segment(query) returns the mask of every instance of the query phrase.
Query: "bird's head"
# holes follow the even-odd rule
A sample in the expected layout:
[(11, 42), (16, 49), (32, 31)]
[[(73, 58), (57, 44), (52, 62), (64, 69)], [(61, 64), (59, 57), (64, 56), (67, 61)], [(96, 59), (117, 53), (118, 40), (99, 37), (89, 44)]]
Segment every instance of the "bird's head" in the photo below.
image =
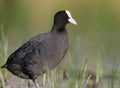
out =
[(58, 11), (55, 15), (54, 20), (54, 24), (55, 24), (59, 25), (64, 26), (68, 23), (73, 23), (71, 24), (77, 25), (77, 22), (73, 19), (71, 14), (70, 11), (66, 10), (60, 10), (62, 11)]

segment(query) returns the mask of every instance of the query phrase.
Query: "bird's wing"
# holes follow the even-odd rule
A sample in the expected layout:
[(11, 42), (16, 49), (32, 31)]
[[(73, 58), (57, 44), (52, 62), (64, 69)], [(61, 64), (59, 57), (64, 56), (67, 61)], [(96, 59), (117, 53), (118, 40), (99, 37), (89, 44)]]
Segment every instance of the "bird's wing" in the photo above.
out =
[[(18, 77), (27, 78), (28, 78), (29, 75), (29, 78), (33, 79), (33, 78), (37, 76), (33, 74), (37, 74), (38, 75), (43, 73), (42, 66), (43, 68), (43, 63), (41, 59), (41, 49), (44, 48), (44, 39), (45, 38), (41, 39), (42, 38), (38, 39), (37, 35), (35, 39), (35, 37), (30, 40), (23, 45), (19, 48), (12, 54), (9, 57), (7, 61), (6, 66), (9, 66), (6, 68), (10, 69), (10, 71), (16, 75), (17, 74), (20, 76)], [(39, 71), (38, 68), (42, 70)]]
[(30, 62), (33, 62), (31, 61), (35, 59), (32, 59), (38, 57), (38, 55), (39, 55), (41, 50), (40, 50), (42, 46), (43, 48), (43, 42), (44, 44), (43, 40), (39, 40), (39, 41), (35, 38), (34, 38), (30, 40), (24, 44), (19, 48), (12, 54), (10, 55), (8, 59), (7, 64), (9, 63), (14, 64), (23, 64), (23, 62), (26, 63), (28, 63), (26, 62), (33, 64)]

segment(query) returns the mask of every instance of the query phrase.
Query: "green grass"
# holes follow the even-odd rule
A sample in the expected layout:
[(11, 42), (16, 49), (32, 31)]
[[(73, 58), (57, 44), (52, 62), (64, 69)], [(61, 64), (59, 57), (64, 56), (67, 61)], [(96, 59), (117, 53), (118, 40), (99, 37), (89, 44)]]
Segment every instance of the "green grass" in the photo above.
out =
[[(83, 63), (82, 68), (80, 72), (80, 79), (78, 79), (79, 71), (79, 70), (68, 69), (68, 76), (69, 74), (67, 81), (68, 81), (66, 85), (65, 83), (66, 86), (62, 88), (84, 88), (84, 85), (85, 87), (87, 81), (89, 81), (89, 77), (85, 76), (87, 75), (87, 69), (88, 65), (87, 62), (87, 58)], [(118, 69), (117, 65), (115, 68), (113, 65), (114, 70), (111, 71), (111, 75), (110, 75), (112, 79), (111, 78), (109, 83), (109, 79), (107, 79), (108, 81), (107, 85), (109, 86), (106, 87), (103, 82), (104, 82), (104, 74), (101, 62), (101, 55), (98, 55), (98, 58), (95, 59), (97, 59), (96, 64), (96, 73), (95, 71), (96, 77), (96, 84), (101, 84), (98, 88), (116, 88), (115, 85), (116, 81), (120, 81), (118, 80), (116, 80), (114, 79), (118, 73)], [(50, 87), (51, 88), (61, 88), (58, 86), (62, 85), (60, 84), (59, 83), (60, 80), (64, 82), (66, 80), (63, 80), (62, 75), (61, 77), (59, 73), (63, 73), (64, 69), (65, 68), (61, 68), (57, 67), (50, 71), (48, 71), (48, 73), (43, 76), (43, 88), (48, 88), (46, 87), (49, 83)], [(69, 59), (68, 57), (69, 62), (68, 60), (69, 63), (67, 64), (71, 65), (69, 66), (74, 65), (73, 60), (73, 58), (70, 52), (68, 51), (69, 53), (68, 55)], [(59, 77), (61, 78), (58, 78)]]
[[(79, 70), (73, 69), (77, 67), (75, 67), (74, 57), (73, 59), (74, 56), (70, 51), (69, 49), (67, 56), (68, 57), (64, 59), (67, 59), (67, 64), (68, 64), (70, 68), (66, 68), (68, 71), (67, 73), (69, 74), (67, 81), (68, 81), (65, 88), (83, 88), (87, 81), (89, 81), (89, 76), (87, 79), (86, 77), (87, 69), (88, 65), (87, 60), (90, 58), (84, 59), (82, 67), (81, 68), (80, 66), (81, 70), (77, 69)], [(48, 84), (51, 88), (61, 88), (58, 86), (60, 86), (59, 82), (60, 80), (64, 82), (63, 75), (63, 71), (64, 73), (65, 68), (62, 67), (61, 68), (61, 63), (59, 66), (55, 68), (51, 71), (47, 70), (49, 71), (47, 73), (43, 75), (42, 84), (43, 88), (47, 88)], [(7, 39), (4, 34), (4, 30), (3, 26), (1, 26), (0, 31), (1, 34), (0, 35), (1, 40), (0, 41), (0, 66), (1, 66), (5, 63), (7, 56), (7, 49), (8, 44)], [(99, 53), (96, 59), (96, 83), (99, 83), (104, 81), (103, 74), (104, 72), (103, 71), (101, 59), (102, 54), (100, 51), (100, 55)], [(114, 63), (111, 73), (111, 78), (112, 78), (110, 82), (108, 82), (108, 87), (106, 88), (115, 88), (116, 79), (115, 81), (114, 77), (118, 74), (119, 74), (118, 66), (119, 65), (114, 62)], [(7, 73), (5, 69), (1, 70), (0, 68), (0, 75), (1, 83), (3, 87), (4, 88), (5, 88), (5, 81), (3, 80), (7, 79), (6, 76)], [(78, 77), (79, 73), (80, 75), (80, 80)], [(104, 88), (104, 85), (99, 86), (101, 87), (102, 86)], [(120, 80), (120, 76), (119, 78), (118, 82)]]
[[(82, 69), (80, 70), (81, 71), (72, 69), (73, 67), (74, 69), (75, 64), (74, 66), (73, 58), (72, 54), (68, 51), (69, 52), (68, 57), (68, 61), (67, 65), (68, 63), (71, 67), (72, 65), (71, 69), (69, 69), (68, 72), (69, 76), (67, 80), (68, 82), (68, 84), (64, 84), (68, 86), (64, 88), (83, 88), (84, 85), (86, 85), (86, 82), (89, 81), (89, 78), (86, 78), (86, 76), (88, 64), (87, 61), (88, 63), (87, 59), (84, 61), (83, 62)], [(64, 70), (65, 69), (61, 67), (60, 69), (60, 66), (57, 66), (59, 67), (52, 69), (54, 70), (49, 71), (49, 69), (47, 73), (43, 75), (42, 84), (43, 88), (47, 88), (48, 84), (50, 87), (51, 88), (61, 88), (59, 87), (60, 85), (58, 80), (64, 81), (61, 75), (62, 75), (62, 74)], [(96, 66), (96, 83), (100, 83), (100, 82), (104, 81), (103, 74), (104, 73), (103, 70), (102, 66), (101, 62), (102, 63), (100, 59), (101, 59), (101, 55), (98, 55), (98, 58), (95, 59), (97, 59)], [(108, 87), (106, 88), (115, 88), (115, 84), (116, 80), (114, 78), (118, 73), (120, 71), (116, 71), (118, 70), (118, 66), (113, 65), (113, 70), (111, 72), (111, 77), (113, 77), (109, 83), (108, 81)], [(4, 79), (5, 79), (3, 75), (4, 74), (6, 74), (6, 71), (2, 70), (2, 72), (0, 69), (0, 76), (3, 88), (5, 88), (5, 84)], [(80, 71), (81, 76), (80, 79), (77, 78), (79, 74)], [(0, 62), (2, 66), (3, 64), (4, 63), (5, 63), (4, 60), (0, 60), (3, 61), (3, 62)], [(102, 88), (104, 88), (104, 85), (102, 85)], [(3, 55), (2, 57), (0, 57), (0, 59), (2, 59)], [(2, 31), (1, 33), (3, 33)], [(3, 47), (2, 49), (4, 49)], [(2, 53), (3, 54), (3, 50)]]
[[(5, 37), (4, 32), (4, 28), (2, 24), (0, 27), (0, 39), (1, 37), (0, 44), (0, 66), (1, 66), (5, 63), (7, 56), (8, 43), (6, 38)], [(7, 73), (5, 69), (1, 70), (0, 68), (0, 78), (2, 85), (3, 88), (5, 88), (5, 81), (4, 80)]]
[[(120, 82), (119, 60), (120, 54), (119, 56), (120, 50), (120, 42), (119, 38), (120, 36), (119, 32), (120, 28), (119, 22), (120, 24), (120, 19), (119, 0), (90, 0), (92, 1), (86, 0), (74, 0), (66, 1), (62, 0), (58, 1), (55, 0), (51, 1), (45, 1), (37, 0), (33, 1), (19, 0), (20, 1), (15, 0), (9, 1), (11, 0), (1, 0), (0, 3), (0, 23), (5, 23), (5, 27), (4, 29), (4, 25), (0, 25), (0, 66), (2, 66), (5, 62), (7, 57), (8, 47), (8, 42), (5, 33), (7, 34), (8, 38), (13, 39), (9, 41), (9, 46), (15, 46), (12, 48), (10, 47), (10, 50), (14, 51), (19, 44), (27, 40), (37, 34), (40, 33), (49, 31), (50, 28), (52, 23), (54, 13), (59, 10), (62, 9), (69, 9), (74, 19), (77, 21), (78, 25), (76, 26), (70, 25), (67, 27), (69, 33), (70, 47), (69, 45), (70, 50), (69, 50), (67, 55), (66, 62), (61, 64), (52, 70), (43, 75), (42, 84), (43, 88), (46, 88), (48, 84), (49, 86), (53, 88), (59, 88), (59, 80), (64, 81), (62, 76), (65, 69), (67, 70), (68, 76), (67, 82), (66, 84), (67, 88), (81, 88), (85, 85), (87, 80), (89, 81), (89, 78), (86, 78), (86, 74), (88, 70), (94, 70), (94, 73), (96, 73), (96, 83), (101, 83), (100, 88), (116, 88), (116, 81)], [(0, 76), (1, 82), (3, 87), (5, 87), (5, 83), (4, 80), (8, 78), (6, 78), (7, 73), (5, 69), (0, 70)], [(111, 76), (111, 79), (107, 80), (107, 82), (105, 82), (104, 73), (106, 73)], [(94, 65), (96, 67), (93, 69), (89, 69), (89, 67), (93, 67), (90, 65)], [(78, 80), (77, 75), (81, 74), (81, 79)], [(44, 8), (44, 4), (49, 7), (50, 8)], [(117, 80), (113, 78), (117, 76), (118, 76), (118, 80)], [(78, 68), (77, 69), (76, 64), (80, 64)], [(81, 58), (83, 57), (87, 57), (87, 61), (86, 62), (86, 58)], [(104, 46), (104, 50), (100, 48)], [(120, 84), (117, 84), (119, 88), (120, 88)], [(108, 72), (106, 71), (111, 70)], [(107, 85), (107, 87), (104, 86)], [(19, 38), (17, 37), (20, 36)], [(64, 59), (63, 62), (65, 61)]]
[(87, 64), (87, 58), (86, 60), (83, 64), (81, 75), (82, 73), (81, 77), (82, 75), (82, 78), (80, 84), (80, 88), (83, 88), (83, 84), (84, 85), (86, 81), (85, 76), (86, 76)]

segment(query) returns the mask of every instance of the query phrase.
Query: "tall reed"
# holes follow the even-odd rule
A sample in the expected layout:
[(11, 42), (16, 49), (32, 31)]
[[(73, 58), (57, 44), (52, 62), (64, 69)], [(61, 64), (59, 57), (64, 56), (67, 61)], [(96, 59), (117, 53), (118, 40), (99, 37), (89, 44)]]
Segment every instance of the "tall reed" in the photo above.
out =
[[(1, 24), (0, 31), (0, 66), (2, 66), (5, 62), (7, 57), (8, 43), (8, 42), (5, 36), (4, 30), (4, 26), (2, 25)], [(0, 78), (2, 85), (3, 88), (5, 88), (5, 83), (4, 79), (7, 74), (7, 73), (5, 69), (1, 70), (0, 68)]]

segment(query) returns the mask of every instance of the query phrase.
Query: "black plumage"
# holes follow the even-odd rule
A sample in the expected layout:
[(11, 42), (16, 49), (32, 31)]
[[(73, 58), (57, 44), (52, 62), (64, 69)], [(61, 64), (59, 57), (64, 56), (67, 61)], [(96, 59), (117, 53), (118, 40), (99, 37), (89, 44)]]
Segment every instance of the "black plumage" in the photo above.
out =
[(34, 37), (28, 41), (19, 48), (12, 54), (9, 56), (7, 61), (5, 65), (2, 66), (2, 68), (6, 68), (12, 73), (17, 76), (22, 78), (29, 79), (33, 80), (35, 83), (37, 88), (39, 88), (35, 81), (37, 78), (37, 77), (46, 72), (48, 68), (51, 69), (55, 67), (58, 63), (60, 63), (64, 56), (67, 50), (68, 46), (68, 37), (66, 28), (66, 24), (70, 22), (71, 23), (76, 24), (76, 23), (72, 17), (69, 11), (67, 10), (64, 10), (60, 11), (55, 14), (53, 27), (52, 28), (50, 32), (42, 34), (40, 34)]

